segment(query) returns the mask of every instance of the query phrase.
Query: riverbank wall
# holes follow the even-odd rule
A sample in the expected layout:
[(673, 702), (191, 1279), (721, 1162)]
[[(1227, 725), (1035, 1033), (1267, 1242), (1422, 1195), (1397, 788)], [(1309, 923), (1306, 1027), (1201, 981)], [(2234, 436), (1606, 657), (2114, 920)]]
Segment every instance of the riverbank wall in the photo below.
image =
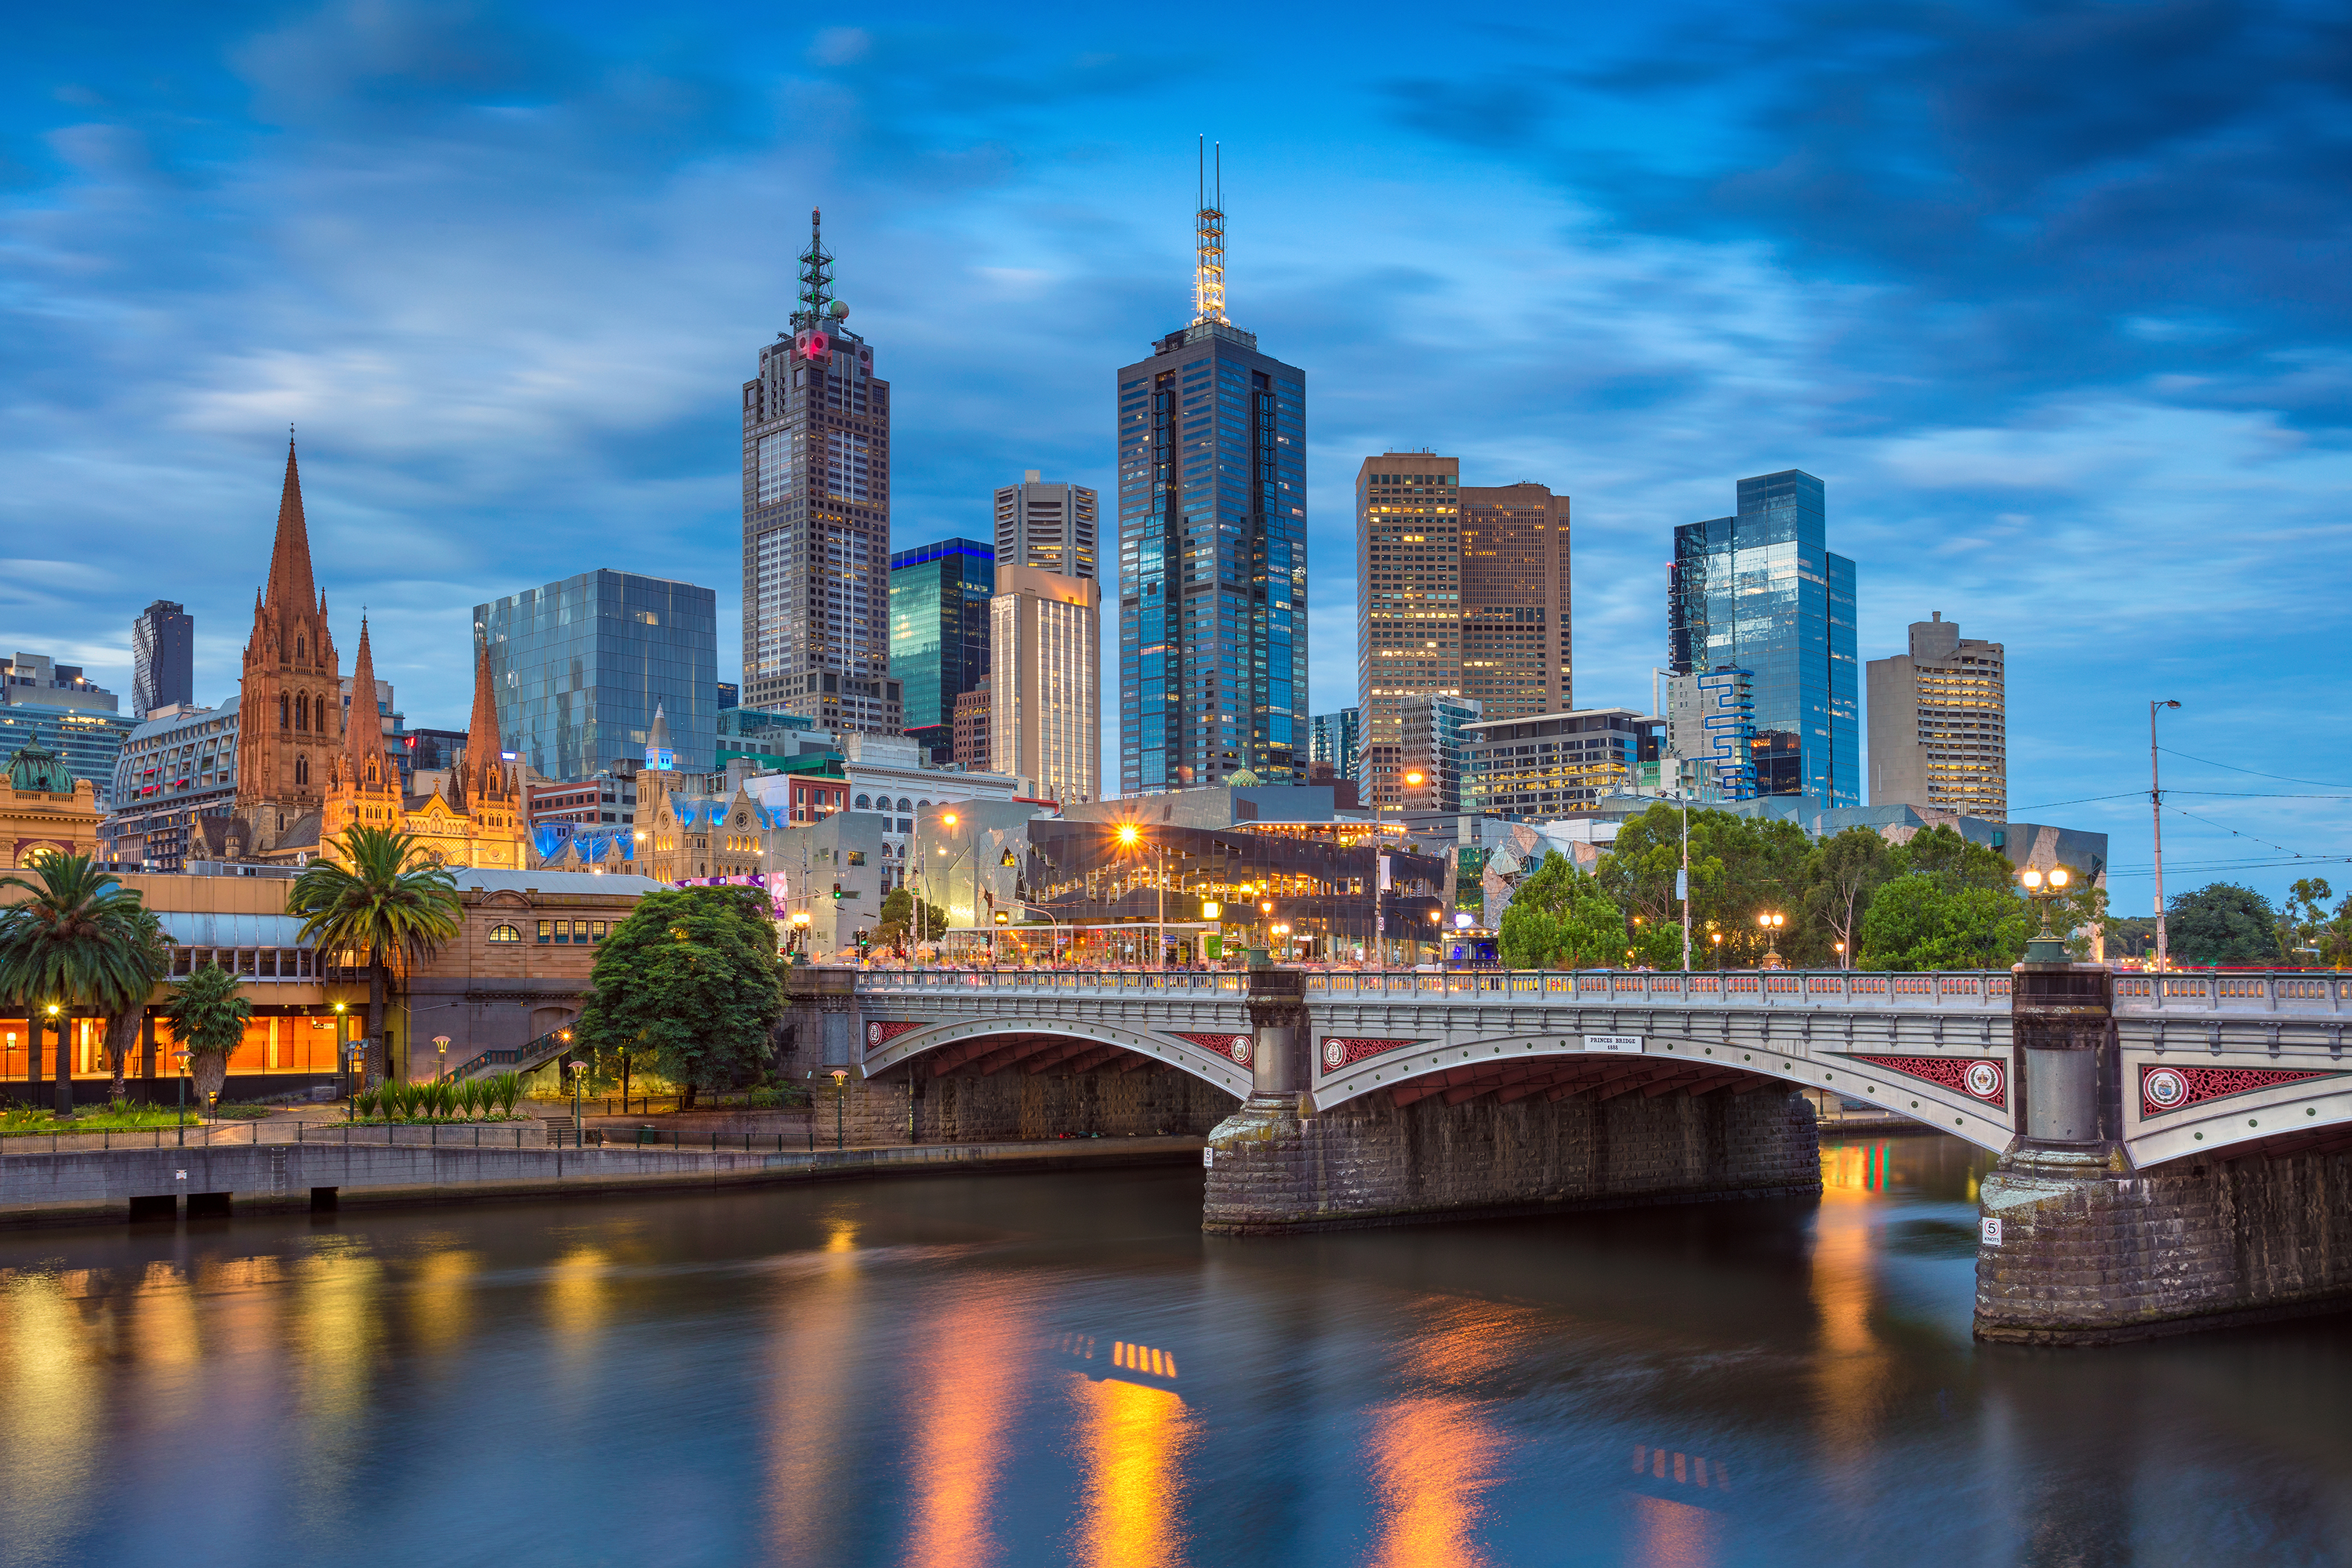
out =
[(1084, 1169), (1197, 1163), (1202, 1143), (1198, 1137), (1054, 1140), (751, 1153), (656, 1148), (469, 1148), (394, 1142), (310, 1142), (17, 1154), (0, 1157), (0, 1226), (93, 1224), (247, 1213), (331, 1210), (363, 1205), (417, 1205), (630, 1194), (647, 1192), (939, 1174)]
[(1385, 1094), (1367, 1096), (1324, 1113), (1299, 1115), (1300, 1096), (1256, 1095), (1208, 1136), (1203, 1228), (1217, 1234), (1263, 1234), (1415, 1222), (1472, 1215), (1515, 1214), (1733, 1198), (1817, 1195), (1822, 1188), (1813, 1108), (1798, 1093), (1761, 1091), (1746, 1094), (1529, 1098), (1501, 1105), (1489, 1097), (1451, 1106), (1436, 1096), (1398, 1109)]

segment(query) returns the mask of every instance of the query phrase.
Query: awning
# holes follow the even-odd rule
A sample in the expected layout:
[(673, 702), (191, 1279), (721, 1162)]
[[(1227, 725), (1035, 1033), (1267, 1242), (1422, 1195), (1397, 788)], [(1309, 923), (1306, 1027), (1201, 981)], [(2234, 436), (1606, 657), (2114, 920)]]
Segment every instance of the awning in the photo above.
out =
[(176, 945), (205, 948), (290, 948), (310, 945), (299, 940), (302, 920), (289, 915), (203, 913), (157, 910), (158, 917), (171, 942)]

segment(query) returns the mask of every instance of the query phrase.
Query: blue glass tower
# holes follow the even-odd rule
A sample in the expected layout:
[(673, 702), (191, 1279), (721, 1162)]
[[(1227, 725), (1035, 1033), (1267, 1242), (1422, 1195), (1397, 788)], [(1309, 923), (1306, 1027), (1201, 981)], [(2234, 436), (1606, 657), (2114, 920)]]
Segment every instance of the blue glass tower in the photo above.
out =
[(893, 553), (890, 559), (888, 666), (901, 687), (905, 730), (932, 750), (934, 760), (944, 761), (950, 750), (956, 700), (964, 693), (986, 689), (990, 672), (990, 602), (994, 592), (996, 562), (993, 544), (958, 537)]
[(1265, 784), (1305, 783), (1308, 773), (1304, 371), (1259, 352), (1256, 337), (1225, 321), (1223, 277), (1223, 213), (1204, 190), (1199, 215), (1195, 321), (1156, 342), (1151, 356), (1118, 372), (1119, 712), (1118, 791), (1126, 796), (1221, 783), (1246, 768)]
[(1674, 674), (1685, 675), (1737, 667), (1752, 672), (1754, 790), (1759, 795), (1806, 795), (1831, 807), (1861, 805), (1858, 652), (1853, 563), (1825, 549), (1825, 498), (1822, 481), (1798, 469), (1738, 480), (1737, 515), (1678, 526), (1669, 587), (1669, 656)]

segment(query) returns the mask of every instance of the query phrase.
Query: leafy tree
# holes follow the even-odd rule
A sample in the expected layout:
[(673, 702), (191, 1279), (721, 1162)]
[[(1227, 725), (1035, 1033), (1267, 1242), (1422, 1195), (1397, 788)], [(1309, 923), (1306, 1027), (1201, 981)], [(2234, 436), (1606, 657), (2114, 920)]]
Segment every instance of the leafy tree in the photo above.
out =
[(1938, 825), (1919, 830), (1895, 851), (1895, 861), (1898, 874), (1926, 874), (1933, 877), (1948, 892), (1974, 888), (1987, 890), (2013, 892), (2016, 888), (2016, 869), (2001, 851), (1972, 842), (1947, 826)]
[(169, 977), (173, 948), (157, 915), (142, 903), (131, 916), (125, 931), (126, 954), (131, 965), (143, 974), (144, 984), (127, 989), (120, 999), (121, 1005), (109, 1019), (105, 1041), (111, 1076), (110, 1097), (117, 1105), (127, 1098), (126, 1077), (129, 1054), (141, 1037), (153, 987)]
[(2108, 918), (2108, 891), (2085, 877), (2073, 881), (2063, 894), (2054, 900), (2052, 914), (2053, 928), (2063, 935), (2071, 959), (2076, 962), (2087, 961), (2092, 955), (2093, 931), (2101, 932), (2112, 948), (2116, 922)]
[(1916, 871), (1892, 879), (1879, 889), (1860, 927), (1858, 967), (1902, 971), (1999, 968), (2016, 963), (2038, 925), (2024, 900), (2010, 890), (1973, 886), (1952, 887), (1935, 872)]
[(2329, 910), (2326, 903), (2335, 894), (2326, 879), (2297, 879), (2292, 886), (2282, 927), (2282, 948), (2290, 961), (2302, 962), (2310, 957), (2319, 963), (2341, 967), (2352, 961), (2352, 895), (2347, 895)]
[(921, 906), (919, 929), (915, 898), (908, 887), (900, 885), (885, 897), (881, 904), (874, 934), (876, 940), (904, 954), (919, 930), (923, 935), (935, 935), (948, 928), (947, 911), (941, 907), (926, 900)]
[(1628, 945), (1626, 917), (1593, 878), (1580, 874), (1565, 858), (1554, 852), (1519, 883), (1502, 916), (1499, 937), (1500, 953), (1507, 966), (1524, 969), (1601, 967), (1622, 965)]
[(163, 1009), (177, 1048), (190, 1052), (188, 1069), (197, 1093), (199, 1106), (209, 1104), (224, 1085), (227, 1058), (243, 1040), (252, 1005), (240, 994), (240, 983), (236, 976), (215, 963), (207, 963), (172, 987), (172, 994)]
[(646, 895), (598, 951), (592, 979), (593, 991), (575, 1027), (575, 1042), (598, 1052), (628, 1049), (638, 1061), (650, 1058), (661, 1076), (680, 1086), (688, 1107), (699, 1089), (719, 1089), (764, 1068), (772, 1032), (782, 1011), (784, 965), (775, 952), (774, 929), (762, 895), (754, 889), (725, 887), (664, 890)]
[(462, 928), (462, 910), (450, 872), (428, 861), (425, 848), (414, 836), (393, 829), (353, 825), (337, 847), (349, 868), (327, 858), (312, 861), (297, 877), (289, 898), (289, 911), (305, 917), (300, 936), (322, 949), (364, 953), (369, 971), (370, 993), (365, 1025), (365, 1081), (372, 1085), (381, 1080), (386, 1069), (383, 1030), (388, 957), (404, 971), (455, 938)]
[[(1691, 906), (1694, 964), (1752, 963), (1770, 945), (1755, 922), (1758, 912), (1769, 910), (1788, 916), (1792, 928), (1780, 939), (1783, 952), (1827, 955), (1827, 941), (1801, 930), (1801, 874), (1810, 846), (1801, 829), (1792, 823), (1702, 809), (1689, 811)], [(1680, 964), (1680, 909), (1673, 900), (1675, 873), (1682, 865), (1683, 811), (1663, 801), (1625, 822), (1595, 871), (1601, 890), (1628, 914), (1640, 917), (1645, 953), (1668, 946), (1665, 931), (1672, 927), (1672, 965)]]
[(1810, 921), (1831, 935), (1843, 967), (1851, 965), (1857, 952), (1859, 929), (1878, 888), (1903, 868), (1903, 858), (1874, 828), (1852, 827), (1822, 841), (1807, 855), (1802, 868), (1804, 912)]
[[(18, 889), (26, 896), (0, 913), (0, 1002), (26, 1009), (39, 1027), (47, 1004), (58, 1004), (66, 1020), (92, 1012), (110, 1017), (144, 1005), (155, 977), (153, 933), (158, 931), (140, 898), (86, 856), (50, 855), (31, 867), (32, 876), (0, 879), (0, 889)], [(72, 1109), (71, 1056), (62, 1029), (57, 1043), (54, 1104), (57, 1116), (70, 1117)]]
[(2166, 911), (2169, 955), (2176, 962), (2193, 964), (2270, 963), (2279, 958), (2278, 914), (2266, 898), (2252, 889), (2237, 884), (2217, 882), (2174, 897)]

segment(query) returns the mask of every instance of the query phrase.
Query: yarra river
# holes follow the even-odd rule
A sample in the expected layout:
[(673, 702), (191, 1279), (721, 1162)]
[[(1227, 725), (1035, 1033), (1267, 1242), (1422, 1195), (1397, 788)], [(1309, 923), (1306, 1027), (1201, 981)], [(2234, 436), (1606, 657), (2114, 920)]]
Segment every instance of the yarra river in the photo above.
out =
[(1978, 1152), (1916, 1135), (1830, 1145), (1822, 1202), (1711, 1205), (1246, 1241), (1201, 1237), (1196, 1169), (944, 1179), (593, 1204), (240, 1219), (139, 1230), (0, 1234), (0, 1562), (8, 1564), (1621, 1564), (2171, 1565), (2352, 1563), (2352, 1321), (2342, 1318), (2093, 1352), (1977, 1348), (1969, 1338)]

